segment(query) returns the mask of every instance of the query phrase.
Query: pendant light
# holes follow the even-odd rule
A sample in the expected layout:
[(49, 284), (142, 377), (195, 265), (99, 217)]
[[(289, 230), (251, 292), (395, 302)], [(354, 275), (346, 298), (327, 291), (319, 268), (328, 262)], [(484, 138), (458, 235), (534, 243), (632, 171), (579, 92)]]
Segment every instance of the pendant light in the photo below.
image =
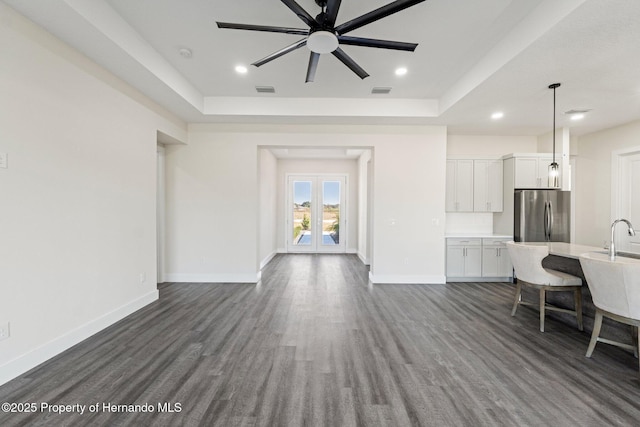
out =
[(559, 187), (559, 165), (555, 162), (556, 142), (556, 89), (562, 84), (558, 83), (553, 84), (549, 85), (549, 89), (553, 89), (553, 127), (552, 131), (553, 135), (553, 157), (552, 162), (549, 166), (548, 187), (555, 188)]

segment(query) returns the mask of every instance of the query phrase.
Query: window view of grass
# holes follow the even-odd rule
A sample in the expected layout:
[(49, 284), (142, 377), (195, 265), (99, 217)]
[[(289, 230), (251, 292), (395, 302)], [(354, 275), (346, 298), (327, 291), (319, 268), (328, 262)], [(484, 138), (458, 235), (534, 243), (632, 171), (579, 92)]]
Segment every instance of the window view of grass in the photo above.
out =
[[(311, 201), (311, 182), (301, 181), (295, 181), (294, 186), (293, 221), (293, 244), (298, 245), (310, 245), (313, 230), (314, 216), (313, 207)], [(324, 245), (338, 245), (340, 241), (340, 205), (339, 200), (340, 182), (334, 181), (325, 181), (323, 184), (323, 203), (321, 212), (322, 218), (322, 232), (321, 243)]]

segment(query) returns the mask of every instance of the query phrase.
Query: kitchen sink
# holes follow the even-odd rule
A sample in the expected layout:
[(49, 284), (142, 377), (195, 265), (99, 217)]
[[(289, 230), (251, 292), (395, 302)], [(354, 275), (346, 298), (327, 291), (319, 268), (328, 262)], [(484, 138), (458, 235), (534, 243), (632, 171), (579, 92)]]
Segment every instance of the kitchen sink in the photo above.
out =
[[(616, 256), (619, 257), (623, 257), (636, 259), (640, 259), (640, 253), (636, 253), (620, 251), (617, 251)], [(607, 254), (608, 256), (609, 251), (596, 251), (596, 253)]]
[(628, 252), (618, 251), (616, 255), (617, 256), (627, 257), (629, 258), (640, 259), (640, 254)]

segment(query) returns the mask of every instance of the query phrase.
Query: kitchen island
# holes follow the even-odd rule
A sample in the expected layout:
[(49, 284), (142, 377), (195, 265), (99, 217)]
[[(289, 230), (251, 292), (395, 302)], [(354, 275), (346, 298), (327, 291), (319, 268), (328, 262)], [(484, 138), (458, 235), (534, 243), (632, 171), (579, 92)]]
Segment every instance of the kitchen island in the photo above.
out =
[[(584, 332), (592, 334), (595, 312), (590, 291), (579, 261), (579, 255), (588, 252), (607, 252), (604, 248), (561, 242), (532, 242), (524, 244), (539, 245), (547, 245), (549, 249), (549, 255), (542, 262), (543, 267), (561, 271), (579, 277), (583, 280), (582, 291)], [(603, 330), (608, 337), (625, 342), (631, 342), (631, 334), (628, 326), (605, 318), (603, 324)], [(560, 307), (570, 309), (574, 307), (573, 295), (569, 292), (549, 292), (547, 296), (547, 302)], [(576, 317), (564, 313), (556, 312), (548, 312), (549, 316), (575, 327)], [(530, 301), (537, 301), (537, 291), (528, 290), (525, 294), (523, 289), (523, 299)]]

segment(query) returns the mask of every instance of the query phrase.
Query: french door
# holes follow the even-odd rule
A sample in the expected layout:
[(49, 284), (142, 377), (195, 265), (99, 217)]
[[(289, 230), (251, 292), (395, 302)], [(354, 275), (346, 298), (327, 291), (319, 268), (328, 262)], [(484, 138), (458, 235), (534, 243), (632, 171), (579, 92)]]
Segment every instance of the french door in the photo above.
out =
[(288, 193), (286, 214), (287, 218), (287, 251), (292, 252), (345, 252), (345, 238), (346, 234), (345, 225), (345, 191), (346, 175), (289, 175), (287, 179)]

